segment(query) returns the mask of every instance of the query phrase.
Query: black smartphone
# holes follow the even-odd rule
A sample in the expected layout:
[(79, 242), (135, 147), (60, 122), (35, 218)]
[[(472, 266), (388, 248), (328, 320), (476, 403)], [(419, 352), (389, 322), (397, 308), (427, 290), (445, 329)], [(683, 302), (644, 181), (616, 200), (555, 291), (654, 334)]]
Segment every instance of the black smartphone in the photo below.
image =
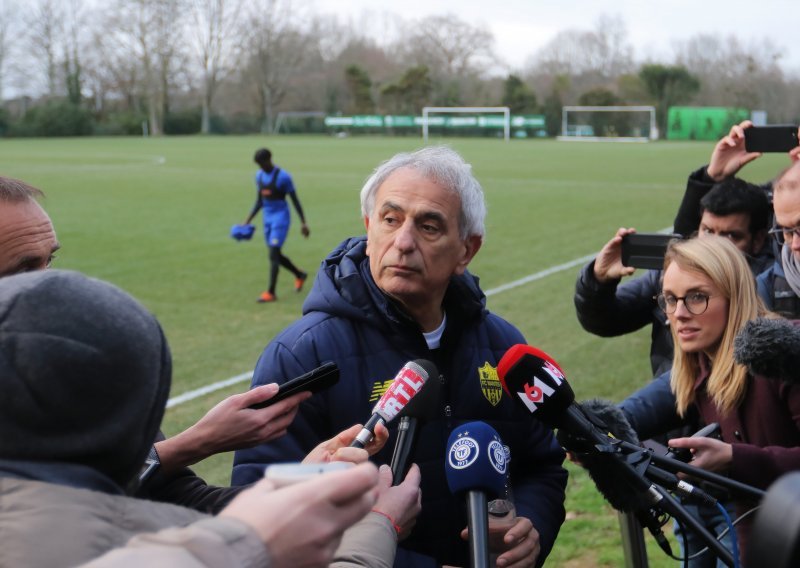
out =
[[(706, 437), (721, 440), (721, 429), (718, 423), (714, 422), (704, 427), (695, 433), (690, 436), (692, 437)], [(664, 456), (687, 463), (692, 459), (691, 451), (687, 448), (676, 448), (668, 447), (668, 453)]]
[(339, 370), (337, 365), (333, 362), (327, 362), (321, 366), (288, 381), (280, 385), (278, 391), (275, 396), (265, 401), (249, 406), (252, 409), (260, 409), (271, 405), (299, 392), (308, 391), (315, 393), (321, 390), (328, 388), (338, 382), (339, 378)]
[(623, 237), (621, 249), (621, 259), (624, 266), (646, 269), (654, 269), (659, 270), (663, 268), (664, 258), (667, 246), (670, 241), (681, 236), (673, 234), (651, 233), (631, 233)]
[(766, 126), (756, 126), (744, 129), (745, 141), (745, 149), (749, 152), (786, 152), (798, 146), (798, 125), (768, 125)]

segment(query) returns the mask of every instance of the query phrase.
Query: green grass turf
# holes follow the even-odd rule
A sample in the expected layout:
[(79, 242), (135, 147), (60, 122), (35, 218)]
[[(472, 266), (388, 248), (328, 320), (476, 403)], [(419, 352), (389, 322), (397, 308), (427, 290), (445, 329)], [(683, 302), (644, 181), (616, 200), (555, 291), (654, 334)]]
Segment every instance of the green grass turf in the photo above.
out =
[[(0, 140), (0, 174), (23, 179), (47, 191), (46, 208), (51, 215), (63, 248), (53, 266), (78, 270), (114, 282), (141, 300), (161, 321), (174, 353), (173, 395), (251, 370), (267, 341), (299, 315), (306, 292), (294, 294), (291, 275), (280, 273), (276, 304), (256, 305), (255, 298), (266, 286), (268, 258), (259, 231), (251, 242), (236, 243), (227, 236), (230, 225), (243, 221), (254, 201), (252, 153), (261, 145), (272, 148), (275, 162), (293, 174), (312, 234), (304, 241), (295, 222), (283, 252), (313, 276), (322, 258), (344, 238), (363, 233), (358, 198), (359, 189), (375, 165), (395, 153), (420, 147), (419, 138), (250, 137), (114, 138)], [(648, 232), (670, 227), (689, 172), (707, 161), (711, 143), (594, 144), (525, 140), (448, 139), (447, 143), (465, 155), (484, 187), (489, 208), (486, 243), (470, 267), (487, 290), (598, 251), (620, 225)], [(602, 397), (619, 400), (649, 379), (649, 329), (621, 338), (601, 339), (584, 332), (576, 321), (572, 299), (577, 266), (489, 297), (488, 306), (520, 327), (530, 343), (544, 349), (561, 363), (579, 399)], [(567, 505), (569, 514), (549, 563), (556, 566), (622, 565), (616, 514), (605, 504), (583, 472), (572, 468)], [(166, 414), (164, 431), (174, 434), (195, 421), (219, 400), (248, 386), (244, 383), (173, 408)], [(227, 484), (232, 456), (226, 453), (198, 465), (197, 470), (212, 483)], [(785, 156), (767, 156), (746, 168), (744, 177), (761, 183), (785, 165)], [(670, 565), (659, 552), (652, 552), (651, 565)]]

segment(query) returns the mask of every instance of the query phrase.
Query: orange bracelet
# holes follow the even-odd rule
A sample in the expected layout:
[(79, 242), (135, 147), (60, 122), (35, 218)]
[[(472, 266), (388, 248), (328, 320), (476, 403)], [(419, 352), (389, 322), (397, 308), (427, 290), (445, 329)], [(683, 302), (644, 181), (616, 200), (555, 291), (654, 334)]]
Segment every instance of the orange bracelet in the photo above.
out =
[(372, 512), (379, 514), (383, 516), (389, 520), (392, 526), (396, 532), (396, 535), (398, 538), (402, 530), (400, 526), (396, 524), (393, 518), (387, 514), (379, 510), (372, 508)]

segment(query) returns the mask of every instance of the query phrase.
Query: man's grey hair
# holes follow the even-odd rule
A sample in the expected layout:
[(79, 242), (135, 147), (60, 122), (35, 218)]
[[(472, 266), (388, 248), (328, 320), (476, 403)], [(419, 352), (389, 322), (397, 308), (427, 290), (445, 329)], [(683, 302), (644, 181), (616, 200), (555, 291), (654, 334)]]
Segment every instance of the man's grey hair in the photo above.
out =
[(20, 180), (12, 178), (0, 176), (0, 201), (17, 203), (26, 201), (30, 199), (37, 200), (43, 197), (44, 193), (40, 190)]
[(486, 208), (483, 191), (480, 184), (472, 173), (472, 167), (457, 152), (446, 146), (430, 146), (408, 153), (399, 153), (377, 167), (363, 187), (360, 194), (362, 215), (370, 218), (374, 208), (378, 189), (391, 174), (402, 168), (411, 168), (448, 190), (454, 192), (460, 197), (461, 207), (459, 222), (459, 235), (462, 240), (470, 236), (483, 236), (485, 232), (484, 223)]

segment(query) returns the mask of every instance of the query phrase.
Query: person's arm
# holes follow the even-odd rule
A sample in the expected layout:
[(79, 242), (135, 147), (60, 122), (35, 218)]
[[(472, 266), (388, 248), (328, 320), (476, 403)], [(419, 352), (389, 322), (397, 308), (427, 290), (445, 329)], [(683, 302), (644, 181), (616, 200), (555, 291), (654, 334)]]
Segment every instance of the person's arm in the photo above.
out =
[(137, 535), (124, 547), (114, 550), (85, 566), (92, 568), (109, 568), (129, 566), (144, 566), (189, 568), (238, 566), (249, 567), (289, 568), (295, 566), (323, 566), (329, 563), (341, 539), (343, 532), (366, 515), (376, 502), (378, 474), (374, 465), (366, 463), (345, 470), (317, 476), (309, 480), (276, 490), (270, 481), (263, 480), (240, 494), (215, 518), (203, 520), (184, 528), (170, 528), (157, 533)]
[(371, 512), (361, 521), (346, 531), (329, 568), (354, 568), (358, 567), (373, 568), (389, 567), (393, 565), (396, 552), (396, 543), (410, 532), (421, 509), (420, 470), (413, 464), (403, 482), (396, 486), (392, 486), (392, 471), (388, 465), (382, 465), (379, 471), (379, 497)]
[[(233, 471), (231, 480), (233, 485), (243, 485), (255, 482), (263, 475), (264, 466), (271, 463), (303, 460), (311, 450), (330, 436), (330, 430), (326, 431), (328, 418), (320, 398), (326, 393), (322, 392), (306, 401), (302, 406), (286, 435), (267, 444), (260, 444), (251, 448), (237, 450), (234, 455)], [(291, 351), (282, 344), (280, 335), (266, 347), (256, 366), (251, 384), (252, 388), (273, 382), (284, 382), (286, 377), (298, 376), (322, 364), (313, 351), (313, 346), (306, 348), (296, 346), (295, 351)]]
[(683, 422), (676, 409), (676, 399), (670, 388), (670, 370), (654, 378), (646, 385), (629, 396), (618, 405), (624, 413), (628, 421), (641, 440), (648, 439), (679, 427)]
[(755, 152), (746, 152), (744, 144), (744, 130), (753, 124), (748, 120), (732, 127), (728, 135), (719, 140), (713, 149), (708, 165), (701, 168), (690, 174), (685, 192), (674, 221), (673, 226), (675, 232), (685, 237), (691, 236), (699, 227), (701, 217), (700, 206), (701, 199), (710, 191), (714, 184), (734, 176), (747, 164), (762, 155)]
[(292, 191), (289, 195), (301, 221), (301, 232), (303, 236), (307, 238), (310, 234), (310, 231), (306, 223), (304, 215), (303, 210), (298, 197), (295, 191)]
[(574, 300), (577, 317), (581, 325), (586, 331), (602, 337), (613, 337), (633, 332), (655, 322), (653, 313), (656, 308), (655, 296), (659, 290), (660, 271), (648, 271), (641, 276), (629, 280), (621, 285), (617, 279), (606, 283), (600, 283), (594, 275), (595, 261), (591, 261), (580, 273), (576, 282)]
[(300, 403), (311, 395), (307, 392), (299, 393), (274, 404), (260, 409), (251, 409), (249, 406), (269, 399), (277, 393), (278, 385), (273, 383), (257, 387), (247, 392), (230, 396), (215, 406), (196, 423), (186, 430), (174, 436), (155, 444), (163, 471), (168, 472), (196, 463), (214, 454), (250, 447), (270, 441), (283, 435), (297, 413)]

